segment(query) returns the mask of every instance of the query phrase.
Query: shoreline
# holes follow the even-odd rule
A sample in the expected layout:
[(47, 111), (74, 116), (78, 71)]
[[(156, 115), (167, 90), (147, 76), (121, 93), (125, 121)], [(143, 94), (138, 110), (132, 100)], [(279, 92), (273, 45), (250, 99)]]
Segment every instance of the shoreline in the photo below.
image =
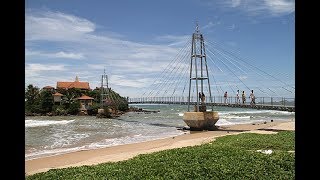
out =
[(25, 161), (25, 171), (26, 175), (31, 175), (36, 173), (43, 172), (53, 169), (63, 168), (75, 166), (92, 165), (109, 162), (116, 162), (130, 159), (140, 154), (145, 154), (169, 149), (200, 145), (206, 143), (213, 141), (217, 137), (242, 133), (277, 133), (277, 131), (286, 130), (295, 130), (295, 119), (285, 121), (281, 120), (271, 122), (247, 124), (240, 124), (219, 126), (217, 130), (211, 131), (193, 131), (180, 135), (167, 138), (147, 141), (130, 144), (126, 144), (102, 148), (96, 149), (84, 150), (51, 156), (38, 158)]
[(140, 108), (133, 107), (129, 107), (128, 110), (124, 111), (118, 111), (118, 112), (113, 114), (109, 117), (99, 117), (99, 113), (93, 114), (92, 115), (86, 114), (81, 114), (80, 112), (77, 114), (56, 114), (51, 112), (43, 114), (39, 113), (26, 113), (25, 111), (25, 117), (40, 116), (49, 116), (47, 117), (56, 116), (94, 116), (98, 118), (110, 118), (112, 119), (120, 117), (120, 116), (130, 112), (145, 113), (149, 114), (150, 113), (157, 113), (161, 111), (157, 110), (147, 110)]

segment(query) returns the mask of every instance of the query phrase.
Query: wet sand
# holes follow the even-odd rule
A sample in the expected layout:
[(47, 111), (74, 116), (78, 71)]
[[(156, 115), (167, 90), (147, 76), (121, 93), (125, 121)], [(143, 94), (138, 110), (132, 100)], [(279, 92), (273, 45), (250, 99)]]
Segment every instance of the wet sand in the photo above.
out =
[(29, 175), (50, 170), (51, 169), (63, 168), (75, 166), (89, 165), (93, 165), (108, 162), (113, 162), (125, 160), (132, 158), (137, 155), (155, 152), (168, 149), (199, 145), (213, 141), (217, 137), (234, 134), (245, 133), (262, 133), (266, 134), (275, 133), (282, 130), (295, 130), (295, 120), (290, 121), (279, 121), (250, 124), (243, 124), (217, 127), (217, 130), (211, 131), (185, 131), (185, 134), (173, 137), (162, 139), (130, 144), (109, 147), (98, 149), (86, 150), (53, 156), (29, 160), (25, 161), (25, 173)]

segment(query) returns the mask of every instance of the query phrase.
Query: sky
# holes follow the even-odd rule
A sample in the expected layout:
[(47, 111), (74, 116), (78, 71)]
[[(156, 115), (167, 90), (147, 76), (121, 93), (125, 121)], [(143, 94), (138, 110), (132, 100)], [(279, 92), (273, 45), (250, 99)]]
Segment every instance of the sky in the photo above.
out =
[[(56, 87), (57, 81), (74, 81), (76, 76), (82, 81), (89, 82), (91, 89), (101, 86), (101, 76), (105, 71), (108, 76), (109, 86), (124, 97), (139, 97), (159, 79), (160, 75), (168, 66), (190, 39), (195, 30), (197, 24), (207, 43), (216, 42), (232, 51), (239, 52), (240, 56), (250, 59), (254, 66), (277, 77), (277, 70), (289, 77), (289, 80), (284, 80), (294, 87), (295, 61), (295, 0), (158, 0), (118, 0), (114, 1), (96, 0), (25, 0), (25, 87), (31, 84), (40, 88), (47, 86)], [(287, 95), (280, 91), (277, 95)], [(288, 95), (294, 97), (294, 92)]]

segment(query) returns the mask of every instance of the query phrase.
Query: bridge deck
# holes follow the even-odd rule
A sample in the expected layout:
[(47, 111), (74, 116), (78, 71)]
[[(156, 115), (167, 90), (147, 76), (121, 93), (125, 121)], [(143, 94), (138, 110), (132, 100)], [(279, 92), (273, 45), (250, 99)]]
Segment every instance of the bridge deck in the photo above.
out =
[[(240, 108), (248, 108), (259, 109), (274, 110), (287, 111), (291, 112), (295, 112), (295, 107), (293, 106), (276, 105), (262, 104), (257, 104), (253, 105), (247, 104), (241, 104), (223, 103), (208, 103), (207, 101), (206, 105), (209, 106), (222, 106)], [(133, 102), (129, 102), (129, 104), (173, 104), (188, 105), (188, 102), (170, 101), (131, 101)], [(190, 105), (195, 105), (198, 103), (196, 102), (190, 102)]]

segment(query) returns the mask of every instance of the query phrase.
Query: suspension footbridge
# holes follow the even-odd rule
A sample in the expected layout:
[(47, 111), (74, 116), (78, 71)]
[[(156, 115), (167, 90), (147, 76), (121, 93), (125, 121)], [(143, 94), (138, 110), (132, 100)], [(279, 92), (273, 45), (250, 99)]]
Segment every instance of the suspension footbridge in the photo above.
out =
[[(251, 108), (256, 109), (277, 110), (284, 111), (295, 112), (294, 100), (296, 100), (294, 98), (272, 97), (257, 97), (256, 102), (255, 104), (251, 104), (250, 101), (245, 103), (237, 102), (237, 97), (230, 97), (225, 103), (224, 101), (224, 97), (222, 96), (215, 96), (213, 97), (213, 101), (212, 103), (207, 100), (205, 102), (207, 106), (223, 106), (239, 108)], [(188, 97), (180, 97), (176, 96), (178, 97), (163, 97), (133, 98), (129, 98), (128, 101), (129, 104), (173, 104), (188, 105), (188, 100), (187, 102)], [(196, 105), (197, 101), (194, 101), (195, 97), (191, 97), (192, 101), (191, 99), (190, 105)]]
[[(197, 112), (202, 104), (213, 107), (218, 106), (278, 110), (295, 112), (295, 93), (294, 74), (289, 74), (283, 73), (281, 67), (273, 64), (263, 63), (265, 65), (259, 65), (259, 61), (242, 57), (238, 51), (229, 49), (221, 43), (209, 40), (204, 38), (197, 25), (195, 31), (190, 38), (186, 39), (185, 44), (177, 53), (177, 54), (163, 70), (160, 74), (157, 75), (153, 83), (142, 92), (140, 97), (131, 97), (127, 99), (129, 104), (175, 104), (188, 105), (188, 112), (195, 107), (190, 108), (190, 105), (195, 106)], [(207, 98), (201, 99), (202, 94)]]

